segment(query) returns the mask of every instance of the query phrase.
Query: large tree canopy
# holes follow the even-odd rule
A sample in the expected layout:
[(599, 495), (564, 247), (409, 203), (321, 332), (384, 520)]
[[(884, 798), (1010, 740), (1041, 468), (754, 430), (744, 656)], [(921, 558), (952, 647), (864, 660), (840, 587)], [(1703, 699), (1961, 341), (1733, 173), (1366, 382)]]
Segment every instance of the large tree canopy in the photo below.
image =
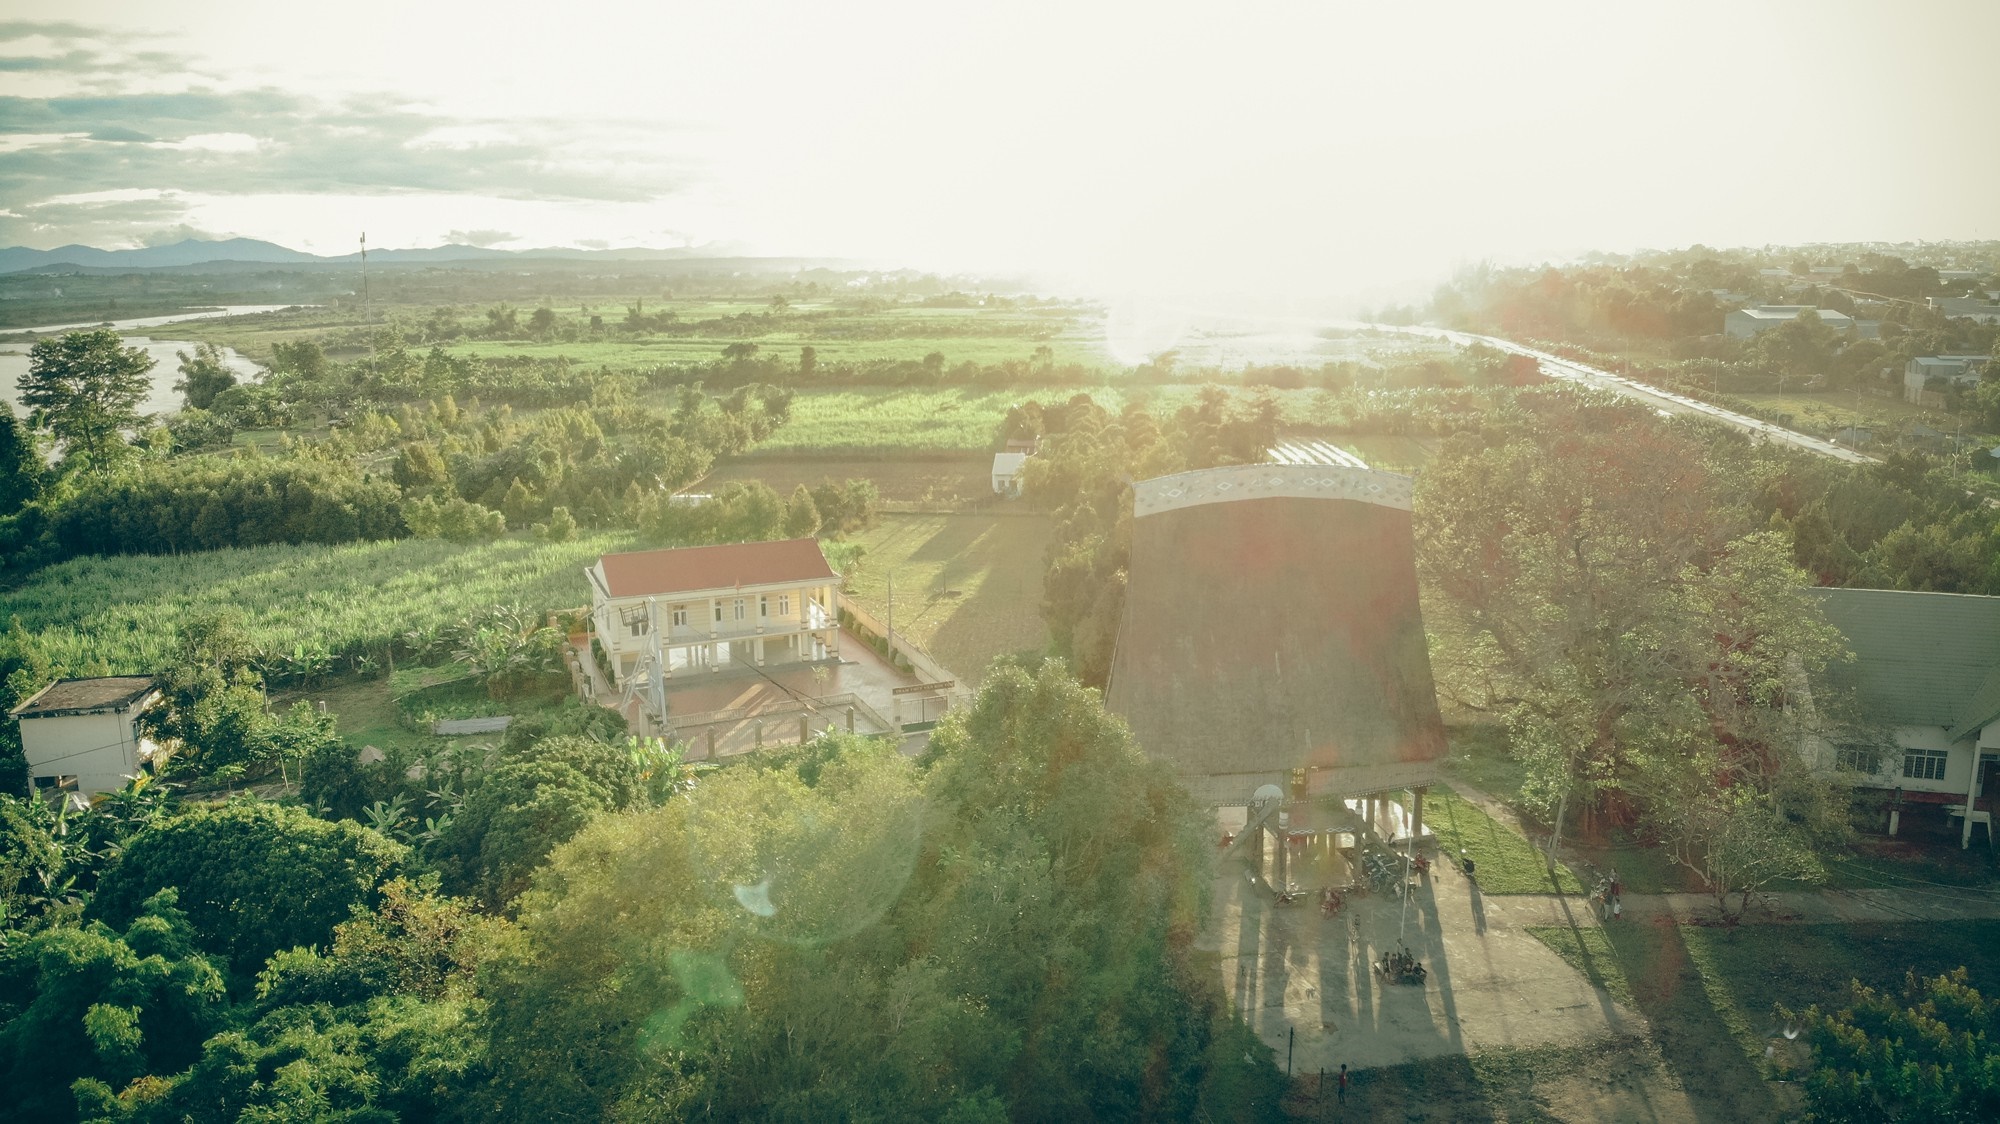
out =
[[(1456, 703), (1504, 718), (1529, 775), (1522, 794), (1561, 831), (1574, 807), (1614, 803), (1652, 815), (1665, 836), (1688, 836), (1676, 853), (1705, 876), (1728, 870), (1732, 890), (1770, 866), (1718, 860), (1710, 828), (1722, 821), (1797, 855), (1742, 819), (1759, 815), (1782, 836), (1785, 822), (1825, 826), (1834, 818), (1823, 785), (1801, 755), (1802, 721), (1833, 710), (1829, 691), (1805, 706), (1807, 679), (1844, 655), (1843, 642), (1805, 591), (1811, 579), (1793, 566), (1784, 536), (1756, 529), (1748, 505), (1715, 484), (1703, 432), (1661, 425), (1634, 407), (1578, 400), (1567, 393), (1525, 399), (1534, 421), (1455, 438), (1420, 481), (1417, 528), (1440, 686)], [(1690, 794), (1741, 789), (1699, 815)]]
[(1032, 676), (1011, 668), (993, 674), (975, 709), (940, 726), (928, 761), (910, 762), (886, 746), (834, 737), (793, 758), (737, 765), (649, 812), (599, 818), (554, 856), (522, 903), (521, 942), (491, 974), (494, 1092), (483, 1110), (501, 1118), (613, 1115), (638, 1119), (1038, 1120), (1239, 1117), (1248, 1107), (1207, 1101), (1204, 1084), (1214, 1065), (1243, 1066), (1244, 1043), (1214, 1044), (1220, 998), (1190, 960), (1209, 872), (1201, 821), (1169, 777), (1140, 754), (1121, 725), (1057, 663)]
[(328, 823), (299, 808), (242, 800), (216, 808), (203, 808), (157, 824), (133, 837), (116, 864), (102, 877), (89, 914), (119, 924), (136, 915), (144, 901), (163, 887), (178, 887), (180, 907), (199, 936), (202, 949), (224, 959), (240, 977), (252, 977), (272, 954), (295, 946), (323, 945), (355, 906), (373, 904), (379, 887), (402, 863), (406, 848), (350, 821)]
[(148, 373), (156, 363), (142, 348), (126, 348), (117, 332), (109, 328), (75, 332), (39, 341), (31, 347), (28, 371), (17, 380), (23, 404), (39, 413), (43, 424), (65, 442), (65, 457), (82, 454), (91, 465), (104, 465), (122, 444), (121, 430), (136, 428), (143, 420), (135, 410), (149, 388)]

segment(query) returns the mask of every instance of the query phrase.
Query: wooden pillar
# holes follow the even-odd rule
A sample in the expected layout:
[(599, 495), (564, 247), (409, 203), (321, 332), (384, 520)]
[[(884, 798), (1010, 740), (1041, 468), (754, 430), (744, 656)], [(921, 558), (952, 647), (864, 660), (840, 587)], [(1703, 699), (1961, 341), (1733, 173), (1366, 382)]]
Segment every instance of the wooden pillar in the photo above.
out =
[(1412, 790), (1413, 796), (1411, 826), (1411, 836), (1420, 840), (1423, 829), (1423, 816), (1424, 800), (1428, 786), (1418, 786)]
[(856, 708), (850, 705), (846, 712), (846, 729), (849, 734), (855, 733), (855, 722)]

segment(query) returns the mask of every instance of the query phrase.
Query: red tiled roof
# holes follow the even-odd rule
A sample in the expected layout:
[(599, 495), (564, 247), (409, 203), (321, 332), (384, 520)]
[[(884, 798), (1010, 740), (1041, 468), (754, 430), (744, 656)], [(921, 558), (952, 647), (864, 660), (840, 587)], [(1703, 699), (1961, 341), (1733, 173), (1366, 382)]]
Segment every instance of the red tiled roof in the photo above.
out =
[(648, 596), (759, 585), (835, 579), (816, 539), (807, 539), (667, 549), (604, 555), (600, 563), (611, 597)]

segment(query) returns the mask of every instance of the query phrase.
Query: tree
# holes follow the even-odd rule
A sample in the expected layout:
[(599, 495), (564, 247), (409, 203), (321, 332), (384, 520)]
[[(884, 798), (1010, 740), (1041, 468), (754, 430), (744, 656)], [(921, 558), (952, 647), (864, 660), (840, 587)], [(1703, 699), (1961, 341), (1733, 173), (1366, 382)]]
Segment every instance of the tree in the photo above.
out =
[(76, 1118), (70, 1083), (85, 1078), (120, 1085), (149, 1072), (178, 1070), (199, 1055), (201, 1043), (222, 1026), (226, 1009), (223, 977), (212, 962), (197, 951), (196, 936), (172, 889), (148, 895), (121, 933), (103, 925), (55, 927), (0, 947), (0, 1081), (8, 1091), (8, 1119), (27, 1121), (68, 1121)]
[(204, 342), (197, 345), (196, 353), (192, 357), (186, 352), (177, 352), (180, 377), (173, 389), (183, 394), (186, 408), (205, 411), (211, 409), (217, 395), (235, 386), (238, 380), (225, 363), (220, 348), (213, 344)]
[(807, 345), (800, 348), (798, 371), (803, 378), (811, 378), (817, 371), (817, 353), (814, 347)]
[(46, 481), (47, 468), (33, 430), (15, 415), (11, 403), (0, 402), (0, 517), (11, 515), (41, 496)]
[(30, 349), (29, 370), (17, 380), (23, 404), (40, 413), (42, 424), (64, 442), (65, 457), (81, 455), (83, 462), (100, 468), (107, 467), (123, 444), (121, 430), (136, 429), (144, 419), (135, 410), (150, 388), (148, 374), (156, 363), (142, 348), (125, 348), (117, 332), (108, 328), (70, 333), (36, 342)]
[[(1713, 760), (1722, 771), (1707, 778), (1720, 789), (1742, 783), (1761, 794), (1799, 793), (1792, 811), (1823, 828), (1823, 803), (1795, 779), (1809, 771), (1800, 758), (1804, 682), (1843, 655), (1842, 641), (1803, 590), (1810, 580), (1792, 566), (1790, 545), (1776, 532), (1748, 533), (1747, 520), (1724, 502), (1708, 471), (1706, 452), (1681, 432), (1656, 425), (1639, 410), (1582, 402), (1560, 392), (1523, 399), (1534, 411), (1519, 425), (1455, 441), (1424, 473), (1416, 511), (1420, 569), (1430, 591), (1425, 617), (1439, 639), (1432, 652), (1442, 691), (1457, 703), (1504, 719), (1528, 774), (1522, 795), (1553, 827), (1551, 859), (1574, 806), (1595, 809), (1606, 792), (1665, 794), (1674, 788), (1661, 780)], [(1823, 712), (1836, 713), (1831, 697), (1820, 697)]]
[(492, 909), (506, 908), (527, 887), (529, 877), (555, 847), (575, 835), (596, 814), (614, 806), (612, 793), (563, 760), (544, 759), (509, 762), (492, 771), (469, 795), (440, 838), (434, 856), (448, 889), (473, 895)]
[(1209, 853), (1200, 816), (1162, 766), (1147, 760), (1097, 698), (1053, 661), (1032, 677), (1015, 668), (993, 673), (975, 708), (941, 724), (927, 762), (911, 762), (882, 742), (831, 735), (803, 749), (710, 774), (688, 791), (642, 813), (601, 817), (557, 852), (521, 902), (520, 938), (490, 969), (495, 1083), (481, 1111), (492, 1117), (595, 1116), (638, 1105), (662, 1118), (1044, 1120), (1234, 1116), (1204, 1089), (1217, 1066), (1247, 1070), (1241, 1038), (1217, 1051), (1214, 1027), (1228, 1025), (1218, 994), (1194, 956)]
[(804, 538), (813, 536), (819, 529), (821, 522), (820, 514), (814, 504), (811, 493), (804, 484), (799, 484), (786, 505), (782, 532), (789, 538)]
[(200, 948), (221, 958), (239, 978), (253, 977), (275, 951), (325, 943), (354, 907), (375, 904), (381, 884), (397, 873), (407, 849), (351, 821), (328, 823), (299, 808), (245, 800), (197, 810), (151, 826), (132, 838), (113, 867), (102, 877), (87, 914), (118, 925), (138, 915), (145, 900), (164, 887), (179, 888), (179, 907), (187, 914)]
[(1844, 1124), (1874, 1124), (1881, 1121), (1988, 1121), (2000, 1118), (2000, 1004), (1972, 988), (1967, 970), (1962, 967), (1944, 975), (1922, 979), (1909, 972), (1900, 999), (1855, 982), (1850, 985), (1849, 1005), (1829, 1013), (1810, 1007), (1802, 1017), (1781, 1011), (1788, 1022), (1800, 1023), (1813, 1051), (1813, 1069), (1804, 1082), (1808, 1120)]

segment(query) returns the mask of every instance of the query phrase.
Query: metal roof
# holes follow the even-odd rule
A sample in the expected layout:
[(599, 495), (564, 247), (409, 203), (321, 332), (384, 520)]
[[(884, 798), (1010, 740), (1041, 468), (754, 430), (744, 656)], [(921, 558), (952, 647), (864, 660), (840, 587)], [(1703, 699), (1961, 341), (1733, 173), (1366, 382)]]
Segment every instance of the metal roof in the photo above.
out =
[[(1191, 494), (1176, 503), (1138, 504), (1124, 610), (1105, 701), (1126, 719), (1144, 751), (1171, 764), (1201, 799), (1240, 804), (1273, 774), (1309, 768), (1314, 790), (1352, 793), (1428, 783), (1446, 750), (1419, 606), (1410, 512), (1364, 489), (1347, 489), (1345, 474), (1403, 482), (1386, 474), (1313, 466), (1244, 466), (1168, 477), (1136, 486), (1140, 495), (1161, 486)], [(1266, 476), (1301, 476), (1299, 488), (1275, 486)]]
[(1828, 618), (1846, 637), (1857, 659), (1844, 674), (1855, 688), (1869, 717), (1888, 724), (1946, 727), (1958, 737), (1993, 720), (1996, 715), (1975, 713), (1985, 708), (2000, 710), (2000, 597), (1866, 589), (1824, 588), (1811, 591), (1821, 599)]
[(125, 676), (58, 680), (8, 712), (15, 717), (38, 718), (57, 717), (124, 709), (155, 690), (155, 681), (150, 677)]

